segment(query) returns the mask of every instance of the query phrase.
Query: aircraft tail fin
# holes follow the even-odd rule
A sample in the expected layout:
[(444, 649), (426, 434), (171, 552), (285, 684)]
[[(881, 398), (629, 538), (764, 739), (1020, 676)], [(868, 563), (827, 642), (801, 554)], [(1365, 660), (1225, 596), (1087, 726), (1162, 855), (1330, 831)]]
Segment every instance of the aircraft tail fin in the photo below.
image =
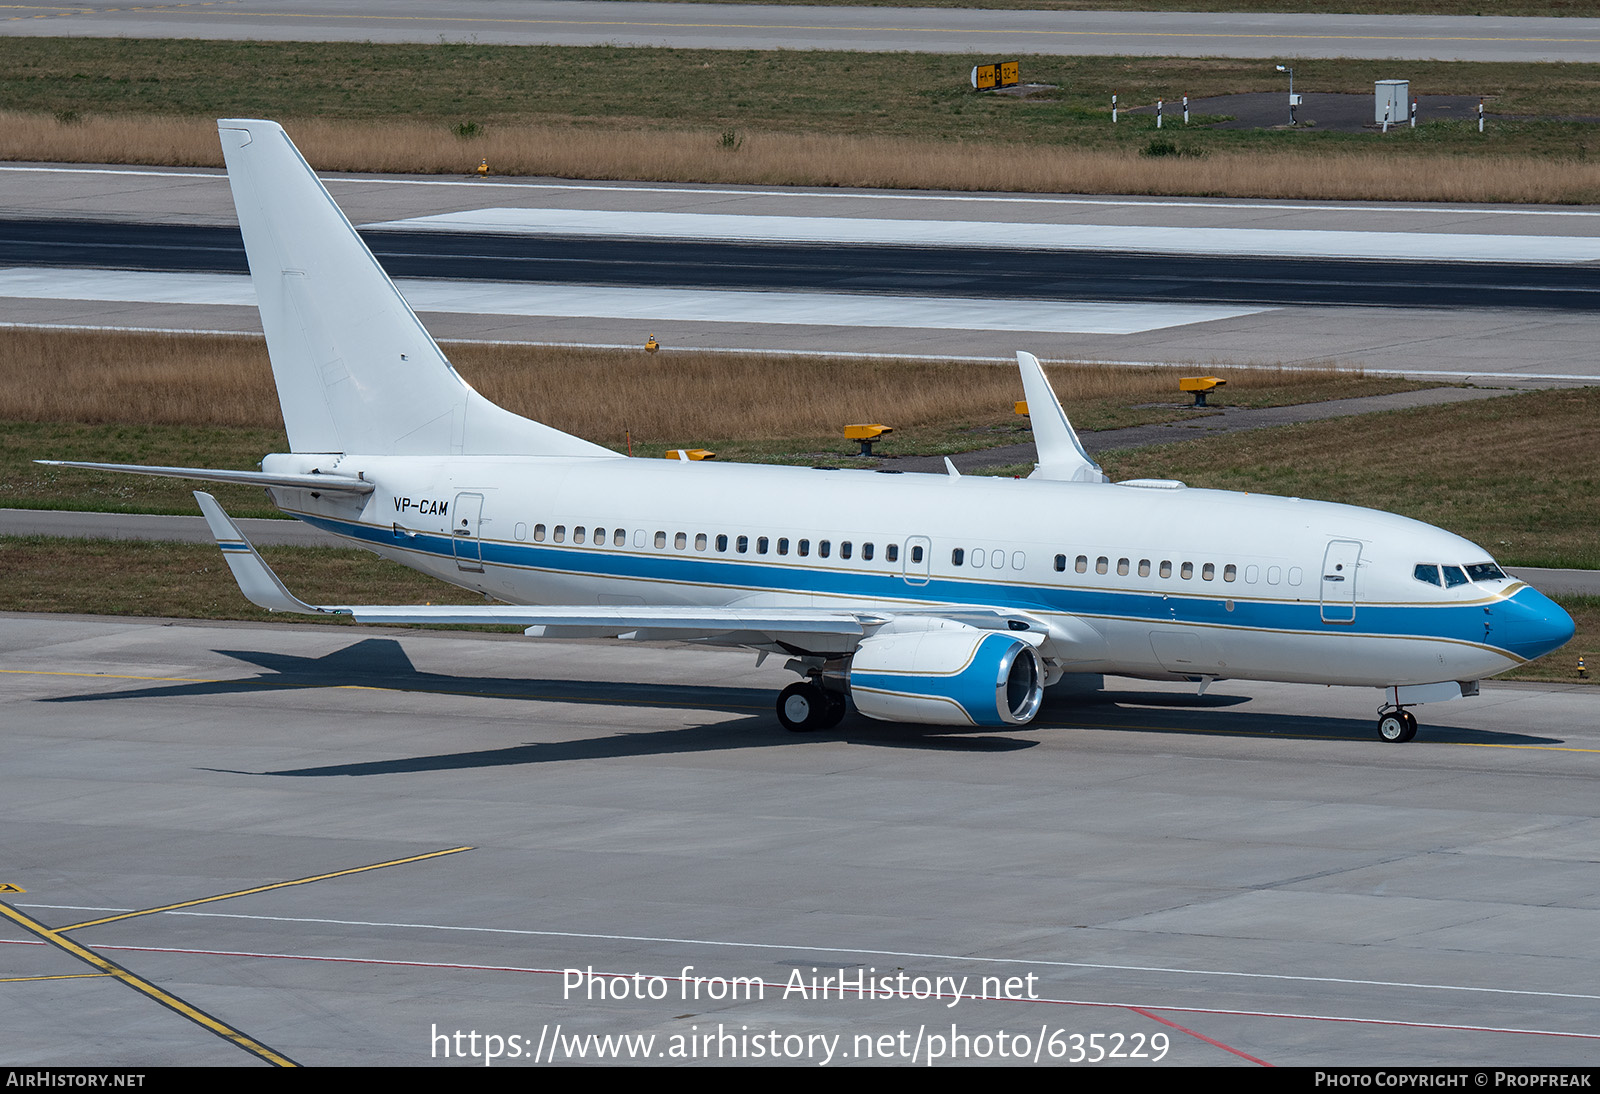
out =
[(219, 120), (218, 127), (291, 448), (295, 452), (341, 452), (380, 455), (444, 455), (459, 454), (615, 456), (614, 452), (499, 408), (477, 393), (458, 375), (280, 125), (264, 120)]
[(1101, 468), (1090, 458), (1079, 440), (1036, 357), (1029, 353), (1018, 351), (1016, 355), (1021, 372), (1028, 412), (1037, 450), (1037, 465), (1030, 478), (1098, 483), (1110, 481)]

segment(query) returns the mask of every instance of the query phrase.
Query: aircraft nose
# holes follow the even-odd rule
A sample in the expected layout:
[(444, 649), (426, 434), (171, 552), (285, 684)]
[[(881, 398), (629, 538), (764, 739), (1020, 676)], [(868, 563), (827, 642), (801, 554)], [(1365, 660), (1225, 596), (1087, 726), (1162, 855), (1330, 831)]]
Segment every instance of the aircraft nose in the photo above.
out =
[(1526, 587), (1495, 607), (1492, 643), (1525, 659), (1532, 660), (1559, 648), (1571, 640), (1575, 633), (1575, 624), (1567, 612), (1547, 597), (1530, 587)]

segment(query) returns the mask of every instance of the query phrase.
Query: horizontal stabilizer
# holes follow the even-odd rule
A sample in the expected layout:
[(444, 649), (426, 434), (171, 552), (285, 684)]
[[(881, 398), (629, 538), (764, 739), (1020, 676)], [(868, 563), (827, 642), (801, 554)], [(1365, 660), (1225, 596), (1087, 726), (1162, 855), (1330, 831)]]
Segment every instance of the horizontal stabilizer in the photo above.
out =
[(364, 495), (372, 492), (375, 485), (363, 479), (333, 474), (279, 474), (238, 470), (45, 460), (34, 460), (37, 464), (196, 480), (317, 490), (325, 492), (344, 492)]

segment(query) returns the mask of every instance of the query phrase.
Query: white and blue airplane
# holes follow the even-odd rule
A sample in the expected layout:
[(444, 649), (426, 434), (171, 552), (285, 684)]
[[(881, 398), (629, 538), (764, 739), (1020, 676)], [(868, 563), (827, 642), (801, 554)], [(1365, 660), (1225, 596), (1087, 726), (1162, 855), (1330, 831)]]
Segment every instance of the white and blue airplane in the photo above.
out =
[(457, 374), (283, 130), (268, 120), (221, 120), (219, 129), (291, 450), (265, 457), (258, 472), (82, 463), (67, 465), (263, 486), (282, 511), (404, 565), (500, 601), (473, 606), (307, 605), (286, 588), (209, 494), (195, 495), (246, 598), (271, 611), (344, 614), (369, 623), (516, 623), (530, 636), (690, 641), (784, 655), (801, 679), (780, 693), (777, 716), (792, 731), (835, 726), (848, 709), (885, 721), (988, 726), (1025, 725), (1040, 709), (1045, 688), (1072, 673), (1210, 682), (1226, 678), (1382, 688), (1378, 736), (1404, 742), (1417, 733), (1411, 705), (1477, 694), (1478, 681), (1557, 649), (1575, 634), (1570, 616), (1536, 590), (1504, 574), (1483, 548), (1448, 532), (1382, 511), (1297, 499), (1188, 488), (1166, 479), (1111, 483), (1084, 451), (1035, 357), (1017, 353), (1039, 456), (1027, 480), (937, 475), (632, 459), (492, 405)]

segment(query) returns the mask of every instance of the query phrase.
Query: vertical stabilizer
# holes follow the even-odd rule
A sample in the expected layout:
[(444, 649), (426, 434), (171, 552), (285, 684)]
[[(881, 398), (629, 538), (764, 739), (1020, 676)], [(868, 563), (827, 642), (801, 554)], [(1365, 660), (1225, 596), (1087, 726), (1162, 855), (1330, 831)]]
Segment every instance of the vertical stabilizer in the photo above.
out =
[(1099, 483), (1109, 481), (1100, 466), (1092, 460), (1082, 446), (1036, 357), (1018, 350), (1017, 355), (1037, 451), (1037, 465), (1030, 478)]
[(220, 120), (218, 127), (291, 448), (298, 452), (341, 452), (377, 455), (616, 455), (608, 450), (499, 408), (474, 391), (455, 371), (279, 124), (258, 120)]

